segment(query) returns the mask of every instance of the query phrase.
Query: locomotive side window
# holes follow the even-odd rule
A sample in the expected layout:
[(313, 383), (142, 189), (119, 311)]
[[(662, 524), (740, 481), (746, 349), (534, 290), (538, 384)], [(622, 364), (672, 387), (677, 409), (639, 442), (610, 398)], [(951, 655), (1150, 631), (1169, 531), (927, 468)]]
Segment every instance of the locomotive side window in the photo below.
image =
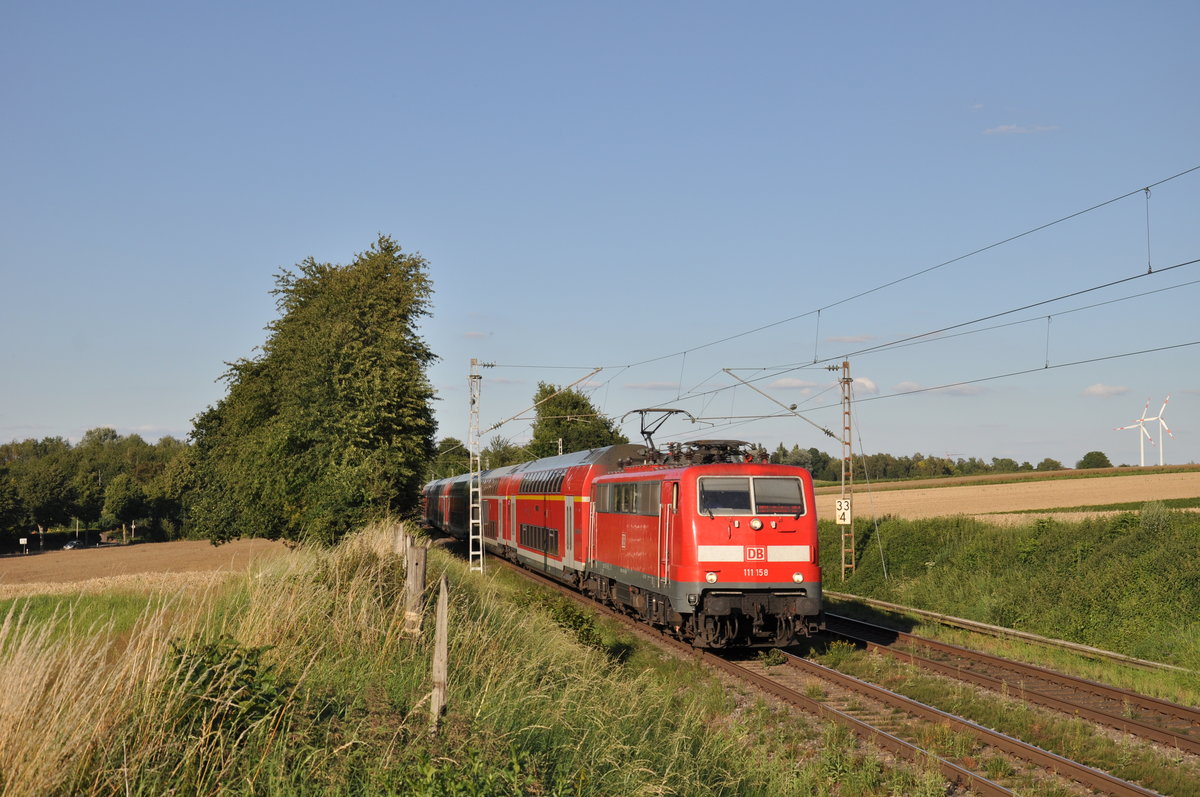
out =
[(596, 493), (596, 512), (607, 513), (658, 516), (662, 481), (653, 482), (636, 482), (601, 485)]
[(658, 516), (661, 502), (662, 482), (642, 483), (638, 485), (638, 495), (637, 514), (649, 516)]
[(699, 505), (701, 513), (717, 515), (749, 514), (751, 505), (750, 494), (750, 479), (746, 477), (709, 477), (699, 479)]
[(788, 477), (780, 478), (754, 477), (754, 486), (755, 510), (756, 514), (779, 514), (799, 516), (804, 513), (805, 509), (801, 484), (798, 479)]

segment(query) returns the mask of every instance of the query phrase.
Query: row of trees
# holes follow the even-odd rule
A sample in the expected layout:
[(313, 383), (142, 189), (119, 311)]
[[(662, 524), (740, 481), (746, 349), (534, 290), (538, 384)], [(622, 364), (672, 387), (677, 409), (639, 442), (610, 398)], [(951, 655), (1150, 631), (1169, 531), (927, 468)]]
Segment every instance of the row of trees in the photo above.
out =
[[(965, 476), (994, 473), (1008, 473), (1063, 470), (1066, 466), (1051, 458), (1045, 458), (1035, 466), (1028, 462), (1018, 462), (1010, 458), (993, 458), (988, 462), (975, 457), (953, 459), (946, 457), (927, 456), (918, 452), (910, 456), (896, 456), (889, 454), (873, 454), (855, 457), (856, 474), (861, 475), (863, 469), (870, 478), (885, 480), (930, 478), (952, 476)], [(809, 469), (817, 480), (837, 481), (840, 477), (841, 460), (815, 448), (803, 449), (796, 445), (789, 449), (781, 442), (771, 455), (771, 463), (795, 465)], [(1108, 457), (1100, 451), (1090, 451), (1075, 464), (1078, 469), (1112, 467)]]
[(25, 531), (44, 535), (49, 528), (78, 522), (85, 528), (127, 528), (136, 520), (142, 519), (144, 533), (155, 536), (168, 536), (178, 533), (182, 524), (182, 498), (188, 467), (189, 445), (169, 436), (151, 445), (137, 435), (122, 436), (110, 428), (99, 428), (88, 431), (75, 446), (59, 437), (0, 444), (0, 529), (12, 536)]

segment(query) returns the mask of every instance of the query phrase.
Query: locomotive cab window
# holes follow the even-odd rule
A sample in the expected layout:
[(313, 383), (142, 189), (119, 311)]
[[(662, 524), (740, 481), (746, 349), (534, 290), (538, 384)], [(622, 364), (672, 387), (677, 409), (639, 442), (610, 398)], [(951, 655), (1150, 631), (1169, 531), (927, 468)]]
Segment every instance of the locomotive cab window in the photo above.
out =
[(699, 480), (699, 506), (702, 513), (717, 515), (749, 514), (751, 505), (750, 492), (750, 479), (746, 477), (708, 477)]
[(699, 509), (702, 514), (715, 515), (788, 515), (799, 516), (805, 512), (801, 480), (790, 477), (707, 477), (699, 479)]
[(780, 478), (756, 477), (753, 479), (756, 514), (767, 515), (792, 515), (798, 517), (804, 513), (805, 509), (801, 482), (797, 478), (786, 477)]

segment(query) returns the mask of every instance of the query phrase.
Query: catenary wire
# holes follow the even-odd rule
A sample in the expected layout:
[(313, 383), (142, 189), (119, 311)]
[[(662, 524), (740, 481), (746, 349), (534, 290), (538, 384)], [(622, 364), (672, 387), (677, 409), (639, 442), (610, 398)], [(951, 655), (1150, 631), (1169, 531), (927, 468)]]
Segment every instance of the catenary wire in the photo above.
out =
[(626, 367), (634, 367), (651, 363), (707, 348), (803, 318), (839, 306), (934, 271), (938, 270), (1084, 215), (1200, 170), (1200, 164), (1155, 182), (1038, 226), (917, 271), (851, 295), (814, 309), (712, 341), (675, 352), (628, 364)]

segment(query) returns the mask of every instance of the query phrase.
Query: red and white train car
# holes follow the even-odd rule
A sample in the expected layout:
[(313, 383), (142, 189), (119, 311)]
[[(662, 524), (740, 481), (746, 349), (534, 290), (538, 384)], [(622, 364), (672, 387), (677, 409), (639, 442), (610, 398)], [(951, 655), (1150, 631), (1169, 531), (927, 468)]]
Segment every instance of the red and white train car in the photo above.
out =
[[(823, 628), (822, 590), (811, 474), (802, 468), (768, 464), (737, 441), (698, 441), (659, 452), (636, 445), (619, 445), (568, 454), (486, 471), (482, 474), (482, 529), (486, 550), (569, 583), (589, 595), (702, 647), (783, 646)], [(425, 485), (425, 520), (436, 528), (463, 539), (469, 534), (469, 473)]]

